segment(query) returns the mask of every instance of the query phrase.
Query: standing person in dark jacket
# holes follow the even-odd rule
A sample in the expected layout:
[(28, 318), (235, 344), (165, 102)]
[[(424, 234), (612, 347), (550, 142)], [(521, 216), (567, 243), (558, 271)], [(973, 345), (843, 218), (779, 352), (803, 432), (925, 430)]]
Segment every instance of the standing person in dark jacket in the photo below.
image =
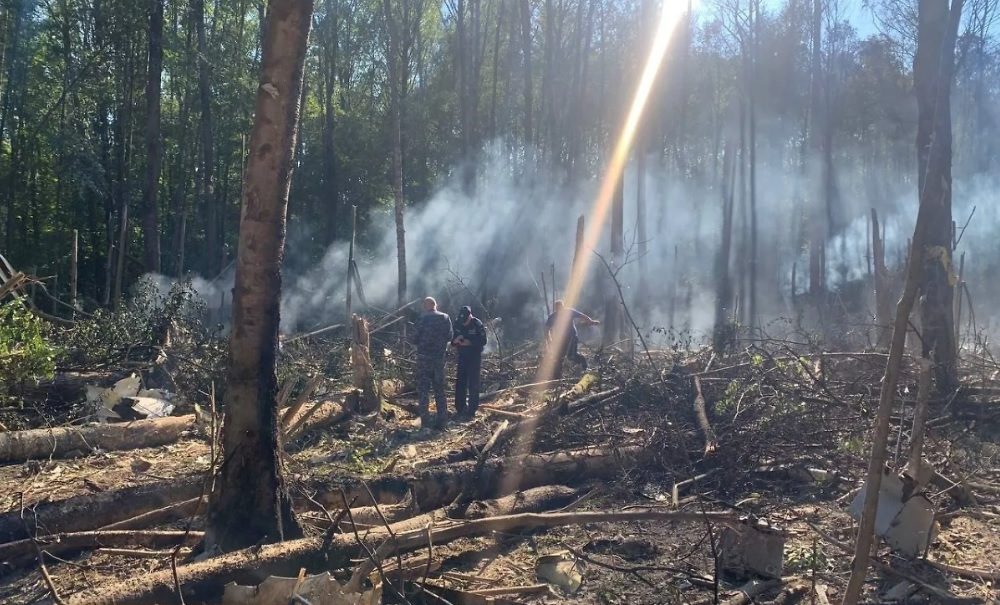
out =
[(482, 354), (487, 339), (483, 323), (473, 315), (470, 306), (463, 306), (459, 313), (457, 322), (454, 326), (452, 345), (457, 349), (457, 370), (455, 406), (457, 415), (461, 417), (472, 418), (478, 408), (480, 392), (480, 377)]
[[(565, 307), (562, 300), (555, 300), (553, 307), (553, 311), (548, 317), (545, 323), (546, 331), (546, 339), (549, 347), (556, 351), (556, 377), (561, 376), (562, 361), (564, 357), (568, 358), (581, 366), (583, 370), (587, 370), (587, 362), (585, 357), (578, 352), (579, 339), (575, 321), (579, 320), (585, 325), (596, 325), (601, 323), (578, 310), (571, 308)], [(556, 327), (561, 318), (569, 323), (563, 334), (556, 334)]]
[(449, 316), (437, 310), (437, 303), (433, 297), (426, 297), (423, 302), (424, 312), (417, 321), (414, 339), (417, 352), (417, 369), (416, 373), (420, 415), (422, 429), (431, 426), (432, 422), (429, 411), (430, 389), (434, 390), (436, 413), (438, 426), (443, 426), (447, 420), (447, 405), (445, 389), (445, 356), (448, 344), (452, 337), (452, 323)]

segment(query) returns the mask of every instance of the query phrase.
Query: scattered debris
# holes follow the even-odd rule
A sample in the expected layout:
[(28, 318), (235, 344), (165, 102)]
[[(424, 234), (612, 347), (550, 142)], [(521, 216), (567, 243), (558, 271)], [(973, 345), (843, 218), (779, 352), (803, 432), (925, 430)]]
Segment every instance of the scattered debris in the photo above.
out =
[(781, 579), (783, 570), (785, 535), (761, 521), (753, 522), (744, 519), (743, 522), (723, 528), (719, 542), (720, 560), (720, 568), (739, 577), (745, 577), (751, 573), (770, 579)]
[[(907, 557), (917, 557), (925, 552), (936, 534), (935, 509), (932, 503), (922, 494), (915, 494), (907, 497), (905, 493), (906, 487), (905, 481), (893, 473), (885, 473), (880, 488), (875, 523), (875, 533), (886, 540), (894, 550)], [(855, 519), (859, 519), (864, 505), (866, 489), (862, 488), (851, 503), (850, 512)]]
[(231, 583), (226, 585), (221, 605), (286, 605), (290, 603), (296, 603), (312, 605), (380, 605), (382, 589), (380, 582), (376, 582), (374, 587), (361, 593), (345, 592), (343, 587), (327, 572), (307, 577), (303, 568), (298, 578), (290, 578), (271, 576), (256, 586), (247, 586)]
[(582, 585), (583, 579), (581, 571), (582, 562), (573, 557), (567, 550), (562, 552), (539, 556), (536, 565), (536, 574), (539, 580), (555, 585), (570, 594), (574, 594)]

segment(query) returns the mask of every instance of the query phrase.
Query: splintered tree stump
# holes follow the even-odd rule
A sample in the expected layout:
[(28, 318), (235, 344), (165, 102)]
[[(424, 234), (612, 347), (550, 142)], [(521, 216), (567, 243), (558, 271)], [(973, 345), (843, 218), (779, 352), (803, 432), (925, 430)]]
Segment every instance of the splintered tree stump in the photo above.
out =
[(352, 383), (355, 389), (355, 397), (357, 401), (357, 408), (361, 413), (368, 414), (381, 411), (381, 404), (374, 376), (370, 355), (370, 339), (367, 321), (362, 317), (355, 314), (352, 318), (352, 344), (351, 351), (352, 373)]

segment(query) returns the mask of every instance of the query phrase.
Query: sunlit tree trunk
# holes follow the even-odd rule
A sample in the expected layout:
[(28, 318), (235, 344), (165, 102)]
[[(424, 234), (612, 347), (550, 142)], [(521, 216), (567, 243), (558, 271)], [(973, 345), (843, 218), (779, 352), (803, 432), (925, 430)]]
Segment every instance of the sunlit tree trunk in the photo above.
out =
[(206, 543), (225, 551), (247, 547), (260, 542), (281, 540), (301, 535), (284, 482), (278, 428), (276, 359), (278, 342), (281, 283), (281, 264), (285, 240), (285, 224), (302, 89), (303, 69), (313, 6), (312, 0), (271, 0), (268, 9), (254, 125), (250, 138), (243, 197), (233, 303), (233, 326), (223, 439), (224, 460), (210, 502)]

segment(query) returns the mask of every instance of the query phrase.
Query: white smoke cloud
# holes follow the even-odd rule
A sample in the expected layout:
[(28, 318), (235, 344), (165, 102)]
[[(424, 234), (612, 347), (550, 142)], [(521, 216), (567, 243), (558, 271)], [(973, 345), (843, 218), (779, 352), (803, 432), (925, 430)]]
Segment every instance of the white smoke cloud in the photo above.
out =
[[(577, 216), (589, 218), (598, 183), (592, 178), (564, 185), (555, 176), (526, 172), (511, 160), (503, 144), (495, 144), (482, 153), (473, 193), (464, 193), (458, 173), (444, 180), (428, 201), (406, 207), (406, 224), (408, 299), (433, 295), (451, 315), (466, 304), (502, 317), (508, 337), (531, 336), (544, 319), (545, 307), (538, 289), (543, 271), (547, 281), (554, 264), (558, 296), (563, 290), (573, 256)], [(721, 196), (717, 175), (721, 167), (703, 166), (700, 175), (678, 179), (676, 170), (651, 169), (646, 173), (647, 235), (646, 276), (648, 300), (638, 301), (639, 268), (636, 226), (636, 172), (631, 164), (624, 175), (624, 224), (629, 263), (619, 274), (628, 304), (645, 331), (655, 328), (690, 330), (698, 341), (710, 332), (714, 321), (716, 256), (721, 239)], [(815, 193), (814, 181), (788, 165), (788, 149), (760, 144), (757, 155), (757, 282), (758, 312), (762, 323), (795, 314), (791, 306), (791, 265), (796, 264), (798, 293), (808, 285), (808, 250), (802, 238), (803, 199)], [(911, 175), (879, 174), (882, 184), (873, 188), (870, 178), (842, 159), (837, 167), (838, 209), (846, 226), (832, 235), (826, 246), (827, 286), (836, 289), (842, 282), (867, 279), (870, 207), (877, 207), (886, 232), (886, 258), (891, 267), (901, 264), (916, 212), (915, 184)], [(344, 321), (348, 244), (338, 241), (313, 268), (283, 277), (282, 331), (290, 334)], [(959, 250), (976, 251), (967, 258), (966, 275), (985, 275), (997, 269), (1000, 245), (994, 234), (1000, 219), (1000, 206), (993, 201), (996, 177), (955, 182), (955, 216), (962, 224), (974, 204), (978, 209)], [(373, 310), (396, 309), (397, 270), (395, 229), (391, 206), (369, 215), (369, 245), (358, 244), (356, 259), (367, 299)], [(732, 273), (736, 284), (751, 271), (746, 240), (749, 209), (735, 195)], [(601, 316), (609, 286), (603, 264), (595, 258), (578, 307), (588, 314)], [(212, 308), (229, 305), (232, 272), (213, 282), (194, 277), (193, 286)], [(609, 225), (598, 249), (607, 257)], [(651, 156), (646, 166), (657, 167), (659, 158)], [(161, 287), (169, 287), (170, 280), (160, 277)], [(363, 308), (355, 294), (355, 310)]]

